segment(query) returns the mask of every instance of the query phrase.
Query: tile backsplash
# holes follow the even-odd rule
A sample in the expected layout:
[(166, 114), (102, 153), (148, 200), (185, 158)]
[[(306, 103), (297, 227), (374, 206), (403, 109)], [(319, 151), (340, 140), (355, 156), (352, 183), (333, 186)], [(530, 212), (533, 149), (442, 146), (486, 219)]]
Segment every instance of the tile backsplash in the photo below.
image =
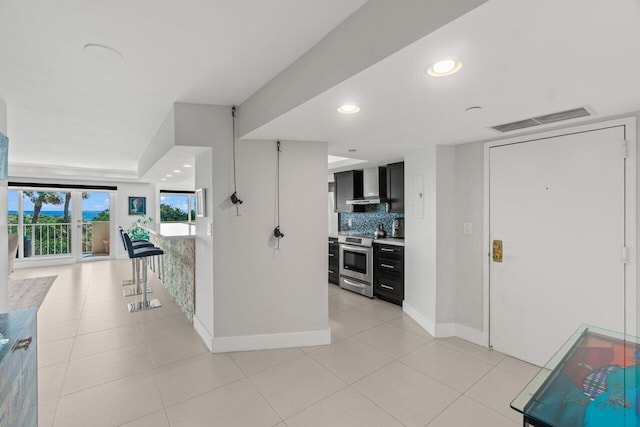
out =
[[(371, 205), (365, 206), (365, 212), (359, 213), (343, 213), (339, 214), (339, 231), (345, 231), (361, 233), (373, 237), (376, 230), (377, 230), (378, 224), (382, 223), (387, 234), (387, 237), (391, 237), (393, 220), (397, 218), (403, 218), (405, 214), (399, 213), (387, 213), (387, 203)], [(352, 225), (349, 225), (350, 218)]]

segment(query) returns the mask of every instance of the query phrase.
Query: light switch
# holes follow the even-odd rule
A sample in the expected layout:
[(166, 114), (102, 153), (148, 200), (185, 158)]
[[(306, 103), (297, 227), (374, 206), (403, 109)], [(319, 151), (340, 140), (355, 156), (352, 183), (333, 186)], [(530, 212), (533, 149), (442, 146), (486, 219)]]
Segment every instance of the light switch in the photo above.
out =
[(465, 222), (463, 225), (463, 230), (464, 234), (472, 234), (472, 223), (470, 222)]
[(212, 232), (213, 226), (212, 228), (212, 223), (207, 223), (207, 234), (208, 236), (212, 236)]

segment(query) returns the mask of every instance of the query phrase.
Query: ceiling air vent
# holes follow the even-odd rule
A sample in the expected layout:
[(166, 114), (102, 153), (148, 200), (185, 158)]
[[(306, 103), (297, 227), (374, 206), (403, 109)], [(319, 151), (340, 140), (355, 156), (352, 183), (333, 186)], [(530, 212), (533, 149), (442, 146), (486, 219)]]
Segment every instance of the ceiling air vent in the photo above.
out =
[(504, 124), (492, 127), (494, 129), (500, 132), (507, 132), (539, 125), (540, 123), (532, 119), (526, 119), (520, 121)]
[(583, 107), (574, 109), (550, 114), (513, 122), (495, 126), (491, 128), (501, 132), (507, 132), (520, 129), (541, 125), (567, 120), (592, 115)]
[(567, 120), (580, 117), (589, 116), (590, 114), (586, 109), (581, 107), (581, 108), (574, 109), (542, 116), (535, 117), (534, 120), (542, 124), (546, 124), (560, 121)]

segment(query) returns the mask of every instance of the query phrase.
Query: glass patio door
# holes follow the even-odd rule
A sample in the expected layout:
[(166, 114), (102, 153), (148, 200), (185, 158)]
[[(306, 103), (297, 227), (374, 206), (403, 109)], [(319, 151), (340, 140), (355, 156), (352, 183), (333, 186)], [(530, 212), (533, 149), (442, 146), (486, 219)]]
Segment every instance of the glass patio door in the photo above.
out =
[(18, 235), (18, 257), (22, 259), (28, 259), (49, 257), (71, 256), (72, 246), (72, 235), (70, 209), (70, 200), (63, 191), (37, 191), (26, 188), (24, 189), (9, 189), (8, 194), (8, 233)]
[(110, 216), (111, 192), (95, 191), (72, 191), (73, 209), (74, 249), (73, 254), (78, 261), (82, 261), (93, 260), (110, 256), (111, 250), (111, 227)]
[(19, 244), (17, 258), (25, 260), (42, 260), (46, 258), (73, 258), (78, 261), (111, 256), (111, 240), (110, 209), (112, 197), (112, 192), (65, 190), (45, 191), (49, 189), (13, 188), (8, 190), (8, 233), (17, 235)]

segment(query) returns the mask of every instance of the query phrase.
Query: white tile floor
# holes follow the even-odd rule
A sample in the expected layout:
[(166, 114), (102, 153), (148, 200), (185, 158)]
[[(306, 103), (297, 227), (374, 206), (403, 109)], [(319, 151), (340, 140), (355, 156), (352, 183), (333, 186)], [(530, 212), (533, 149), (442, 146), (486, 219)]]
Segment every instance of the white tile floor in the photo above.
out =
[(132, 314), (128, 312), (119, 282), (130, 273), (129, 261), (100, 261), (70, 266), (16, 270), (12, 277), (19, 278), (58, 274), (57, 278), (39, 312), (39, 408), (40, 426), (154, 426), (306, 426), (514, 426), (521, 426), (521, 419), (509, 406), (509, 402), (537, 371), (535, 367), (456, 338), (434, 339), (394, 305), (362, 297), (329, 284), (329, 311), (334, 343), (326, 346), (219, 354), (210, 354), (157, 279), (152, 280), (153, 296), (162, 300), (163, 308)]

